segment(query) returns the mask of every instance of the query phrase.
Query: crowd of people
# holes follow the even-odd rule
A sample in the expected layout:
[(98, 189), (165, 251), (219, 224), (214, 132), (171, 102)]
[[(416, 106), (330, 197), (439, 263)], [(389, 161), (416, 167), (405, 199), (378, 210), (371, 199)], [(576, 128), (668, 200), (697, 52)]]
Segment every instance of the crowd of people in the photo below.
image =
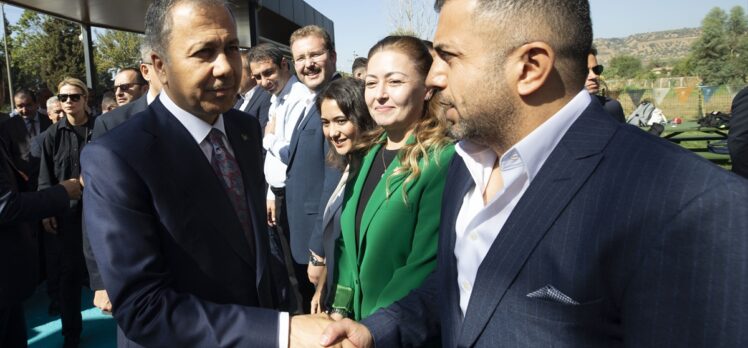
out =
[(602, 67), (595, 58), (588, 1), (438, 0), (439, 22), (433, 43), (409, 36), (387, 36), (373, 45), (366, 56), (354, 60), (351, 77), (338, 74), (336, 49), (328, 32), (312, 24), (294, 31), (289, 38), (291, 56), (275, 43), (262, 43), (242, 51), (232, 11), (224, 0), (155, 0), (147, 9), (139, 68), (123, 67), (115, 77), (113, 93), (103, 96), (100, 116), (90, 112), (88, 87), (78, 79), (66, 78), (57, 85), (57, 94), (38, 101), (47, 108), (37, 112), (35, 93), (24, 90), (14, 93), (16, 114), (0, 119), (0, 347), (26, 347), (23, 301), (38, 286), (38, 245), (43, 247), (50, 314), (60, 314), (65, 347), (79, 346), (82, 332), (80, 287), (87, 283), (95, 292), (93, 305), (115, 317), (119, 347), (342, 347), (653, 346), (745, 346), (748, 302), (748, 182), (672, 144), (624, 123), (620, 102), (597, 95)]

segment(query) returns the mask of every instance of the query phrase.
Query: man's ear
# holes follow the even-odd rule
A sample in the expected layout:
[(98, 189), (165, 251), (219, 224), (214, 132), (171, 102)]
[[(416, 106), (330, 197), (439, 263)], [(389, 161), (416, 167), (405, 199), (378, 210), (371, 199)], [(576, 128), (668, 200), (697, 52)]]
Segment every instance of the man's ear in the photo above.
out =
[(165, 60), (155, 52), (151, 53), (152, 68), (155, 69), (156, 76), (161, 82), (165, 87), (168, 83), (167, 75), (165, 69)]
[(517, 92), (522, 98), (531, 95), (545, 85), (551, 72), (554, 68), (555, 60), (555, 53), (551, 47), (545, 42), (532, 42), (523, 45), (511, 54), (515, 60), (513, 72), (517, 74), (515, 79)]

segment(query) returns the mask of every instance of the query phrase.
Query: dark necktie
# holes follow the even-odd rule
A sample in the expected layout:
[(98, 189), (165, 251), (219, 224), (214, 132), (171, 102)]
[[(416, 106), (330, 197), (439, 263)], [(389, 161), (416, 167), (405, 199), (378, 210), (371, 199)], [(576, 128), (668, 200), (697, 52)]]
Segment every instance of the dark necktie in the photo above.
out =
[(26, 121), (27, 131), (28, 131), (29, 137), (33, 137), (37, 134), (35, 125), (36, 119), (32, 119), (31, 117), (28, 117), (24, 120)]
[(216, 128), (212, 128), (207, 138), (208, 142), (211, 146), (211, 166), (220, 179), (224, 188), (231, 201), (236, 212), (251, 248), (254, 250), (254, 238), (248, 206), (246, 199), (242, 175), (237, 161), (228, 151), (222, 140), (223, 136), (222, 132)]

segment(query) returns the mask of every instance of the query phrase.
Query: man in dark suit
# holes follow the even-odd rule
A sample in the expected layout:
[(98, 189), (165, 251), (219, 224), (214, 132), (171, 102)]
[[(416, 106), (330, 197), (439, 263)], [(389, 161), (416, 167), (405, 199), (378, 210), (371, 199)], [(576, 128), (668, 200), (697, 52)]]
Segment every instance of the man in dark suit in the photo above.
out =
[[(316, 283), (325, 267), (322, 232), (322, 215), (327, 202), (342, 173), (325, 162), (328, 144), (324, 137), (319, 112), (315, 105), (315, 94), (336, 76), (336, 53), (330, 36), (324, 29), (313, 25), (300, 28), (291, 35), (290, 44), (298, 79), (312, 92), (293, 132), (288, 150), (286, 189), (286, 202), (289, 225), (291, 253), (296, 264), (296, 272), (305, 310), (308, 314)], [(309, 275), (306, 280), (304, 274)]]
[(86, 231), (104, 284), (113, 305), (113, 315), (120, 329), (118, 339), (121, 346), (138, 347), (210, 347), (239, 346), (274, 347), (287, 335), (282, 329), (286, 314), (274, 311), (275, 299), (271, 277), (286, 275), (268, 273), (266, 266), (268, 242), (265, 227), (264, 178), (257, 165), (261, 160), (261, 133), (258, 121), (232, 109), (240, 80), (240, 61), (235, 21), (225, 2), (220, 0), (156, 0), (149, 6), (145, 21), (145, 39), (153, 49), (150, 60), (163, 86), (162, 94), (147, 109), (88, 145), (82, 156), (83, 177), (86, 185), (84, 202)]
[(36, 105), (33, 95), (30, 91), (24, 90), (19, 90), (14, 96), (14, 100), (16, 108), (13, 116), (5, 122), (0, 123), (0, 136), (3, 140), (3, 146), (16, 167), (24, 173), (29, 179), (28, 186), (28, 190), (32, 191), (36, 190), (39, 172), (40, 159), (31, 155), (31, 151), (34, 138), (38, 136), (48, 128), (51, 123), (48, 117), (37, 112)]
[(241, 54), (242, 62), (242, 73), (239, 96), (234, 108), (249, 114), (257, 118), (260, 123), (261, 129), (264, 129), (268, 122), (269, 118), (269, 110), (271, 103), (271, 98), (272, 94), (263, 88), (259, 86), (253, 76), (247, 51)]
[(730, 127), (728, 134), (728, 147), (732, 163), (732, 171), (748, 179), (748, 87), (738, 93), (732, 101)]
[[(583, 89), (592, 35), (588, 1), (450, 0), (436, 2), (441, 13), (434, 41), (437, 54), (427, 83), (440, 91), (453, 136), (460, 139), (444, 192), (437, 269), (421, 286), (397, 303), (374, 314), (358, 324), (346, 319), (329, 327), (322, 341), (346, 334), (360, 347), (421, 346), (438, 337), (444, 347), (660, 347), (748, 346), (748, 321), (748, 262), (744, 255), (748, 237), (748, 185), (744, 180), (677, 146), (606, 117), (604, 109)], [(518, 31), (516, 23), (526, 23)]]
[(0, 347), (26, 347), (26, 330), (22, 302), (32, 294), (38, 283), (38, 253), (37, 245), (38, 220), (61, 213), (68, 209), (69, 199), (80, 199), (81, 188), (79, 183), (75, 178), (38, 192), (24, 192), (27, 179), (16, 166), (6, 152), (4, 148), (0, 147), (0, 284), (0, 290)]

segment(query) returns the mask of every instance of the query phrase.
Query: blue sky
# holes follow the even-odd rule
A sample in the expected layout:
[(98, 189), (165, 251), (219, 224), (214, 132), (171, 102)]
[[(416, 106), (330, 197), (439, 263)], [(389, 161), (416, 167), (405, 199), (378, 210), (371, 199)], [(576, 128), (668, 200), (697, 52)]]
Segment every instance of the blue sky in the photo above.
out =
[[(727, 11), (732, 7), (738, 5), (748, 8), (748, 0), (613, 0), (591, 0), (591, 5), (594, 33), (597, 38), (623, 37), (638, 33), (700, 26), (701, 21), (711, 8), (718, 6)], [(372, 45), (392, 31), (391, 16), (387, 6), (397, 0), (305, 0), (312, 6), (335, 22), (336, 44), (338, 55), (338, 70), (349, 72), (355, 55), (365, 56)], [(6, 13), (13, 24), (20, 15), (21, 11), (13, 6), (6, 6)], [(427, 2), (429, 9), (433, 0), (419, 0)]]
[[(636, 33), (666, 30), (700, 26), (701, 21), (711, 8), (720, 7), (727, 11), (732, 7), (738, 5), (748, 8), (748, 0), (625, 0), (590, 0), (595, 37), (602, 38), (624, 37)], [(391, 31), (389, 10), (385, 7), (394, 0), (307, 0), (305, 1), (334, 21), (335, 25), (336, 48), (338, 53), (338, 70), (350, 71), (354, 52), (362, 57), (367, 54), (368, 48)], [(425, 0), (432, 4), (432, 0)]]

